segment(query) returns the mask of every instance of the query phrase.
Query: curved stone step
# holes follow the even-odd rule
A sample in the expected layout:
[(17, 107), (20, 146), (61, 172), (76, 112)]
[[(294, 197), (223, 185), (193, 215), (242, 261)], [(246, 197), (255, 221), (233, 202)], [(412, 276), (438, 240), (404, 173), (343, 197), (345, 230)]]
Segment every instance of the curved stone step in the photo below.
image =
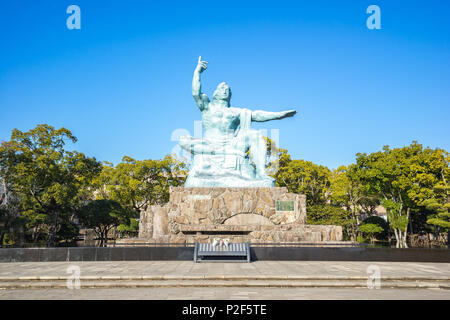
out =
[[(118, 288), (116, 287), (131, 288), (160, 287), (234, 287), (297, 288), (367, 288), (367, 279), (316, 279), (290, 280), (282, 279), (275, 280), (261, 279), (257, 280), (243, 279), (168, 279), (164, 280), (160, 279), (152, 279), (148, 280), (138, 279), (112, 279), (112, 277), (105, 277), (96, 279), (81, 279), (80, 284), (81, 288)], [(450, 289), (450, 280), (438, 279), (421, 280), (413, 279), (391, 280), (381, 279), (380, 284), (381, 288), (397, 288), (412, 289), (423, 288)], [(12, 279), (5, 281), (4, 279), (0, 281), (0, 289), (23, 289), (46, 288), (67, 288), (66, 279), (50, 280), (51, 279), (26, 280)]]
[[(99, 276), (94, 275), (90, 276), (80, 276), (80, 280), (93, 281), (136, 281), (145, 280), (149, 281), (154, 280), (174, 280), (181, 281), (198, 280), (200, 281), (205, 280), (212, 281), (216, 280), (223, 281), (309, 281), (359, 281), (357, 280), (366, 281), (368, 277), (362, 276), (301, 276), (295, 275), (277, 276), (257, 275), (253, 276), (235, 275), (159, 275), (137, 276), (130, 275), (120, 276)], [(0, 282), (40, 281), (65, 281), (71, 277), (66, 276), (24, 276), (16, 277), (0, 276)], [(450, 282), (450, 276), (382, 276), (381, 281), (444, 281)]]

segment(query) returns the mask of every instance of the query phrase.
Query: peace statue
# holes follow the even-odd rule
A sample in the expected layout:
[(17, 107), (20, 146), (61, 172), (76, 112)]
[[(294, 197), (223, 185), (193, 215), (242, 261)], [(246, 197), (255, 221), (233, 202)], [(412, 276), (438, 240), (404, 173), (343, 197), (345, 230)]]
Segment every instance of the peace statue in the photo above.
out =
[(212, 103), (207, 95), (201, 92), (200, 74), (207, 69), (208, 62), (202, 60), (200, 55), (194, 73), (192, 83), (192, 93), (196, 103), (202, 114), (203, 138), (195, 138), (188, 136), (180, 136), (179, 145), (193, 155), (190, 170), (184, 187), (270, 187), (275, 186), (274, 179), (267, 175), (265, 171), (267, 150), (266, 143), (259, 131), (250, 129), (251, 121), (260, 122), (281, 119), (292, 116), (297, 112), (293, 110), (273, 112), (230, 107), (231, 96), (231, 89), (225, 82), (219, 83), (213, 95)]

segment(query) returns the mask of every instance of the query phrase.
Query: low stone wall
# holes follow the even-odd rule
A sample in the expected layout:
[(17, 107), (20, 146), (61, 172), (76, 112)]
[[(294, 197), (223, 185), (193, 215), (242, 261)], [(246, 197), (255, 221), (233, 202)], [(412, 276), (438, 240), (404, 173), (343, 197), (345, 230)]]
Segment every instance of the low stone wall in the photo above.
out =
[[(450, 263), (450, 249), (425, 249), (367, 248), (363, 247), (351, 248), (336, 247), (332, 248), (308, 247), (259, 247), (255, 244), (251, 249), (251, 261), (264, 260), (295, 261), (364, 261), (405, 262), (433, 262)], [(163, 261), (171, 260), (193, 261), (194, 247), (174, 247), (161, 246), (157, 247), (116, 247), (106, 248), (84, 247), (54, 248), (0, 248), (0, 262), (39, 262), (62, 261)]]

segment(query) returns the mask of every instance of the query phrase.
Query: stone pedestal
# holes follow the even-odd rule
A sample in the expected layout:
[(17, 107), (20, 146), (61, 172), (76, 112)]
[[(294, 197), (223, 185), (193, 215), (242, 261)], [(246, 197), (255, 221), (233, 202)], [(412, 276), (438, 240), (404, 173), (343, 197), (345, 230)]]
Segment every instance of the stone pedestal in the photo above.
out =
[(139, 228), (139, 237), (150, 239), (161, 242), (206, 242), (215, 237), (226, 237), (236, 242), (246, 241), (255, 242), (293, 242), (306, 241), (317, 242), (342, 240), (342, 228), (338, 226), (306, 226), (306, 196), (290, 193), (289, 194), (287, 188), (270, 187), (264, 188), (222, 188), (218, 187), (204, 188), (195, 188), (173, 187), (170, 190), (170, 200), (165, 206), (151, 206), (146, 211), (141, 213)]

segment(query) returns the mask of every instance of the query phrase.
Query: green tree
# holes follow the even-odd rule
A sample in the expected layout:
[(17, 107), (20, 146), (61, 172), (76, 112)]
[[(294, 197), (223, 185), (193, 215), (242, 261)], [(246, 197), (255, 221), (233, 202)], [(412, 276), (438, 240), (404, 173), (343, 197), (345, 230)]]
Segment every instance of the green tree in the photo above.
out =
[(381, 239), (386, 240), (388, 236), (389, 226), (388, 222), (384, 219), (378, 216), (371, 216), (365, 219), (364, 219), (361, 225), (368, 224), (373, 224), (378, 226), (382, 228), (382, 231), (380, 232), (376, 235), (378, 239)]
[(365, 224), (360, 225), (359, 229), (362, 234), (366, 236), (369, 236), (370, 238), (371, 243), (374, 243), (376, 234), (383, 232), (383, 228), (377, 224), (367, 223)]
[(450, 170), (449, 166), (450, 154), (444, 150), (440, 149), (431, 150), (427, 148), (423, 151), (420, 164), (414, 167), (416, 173), (414, 181), (414, 185), (411, 196), (418, 206), (424, 207), (428, 210), (432, 212), (429, 216), (426, 222), (437, 227), (439, 233), (440, 230), (448, 232), (447, 240), (450, 244), (450, 200), (448, 180), (450, 179)]
[(149, 205), (158, 204), (162, 205), (169, 200), (169, 186), (180, 186), (184, 183), (186, 175), (185, 165), (170, 155), (161, 160), (136, 160), (126, 155), (116, 167), (109, 163), (104, 163), (102, 172), (95, 182), (95, 186), (97, 191), (97, 199), (108, 199), (115, 200), (128, 210), (130, 214), (128, 222), (123, 222), (119, 229), (124, 232), (132, 232), (137, 229), (138, 225), (136, 221), (141, 211), (146, 209)]
[(337, 225), (343, 227), (343, 231), (345, 238), (351, 237), (352, 227), (352, 217), (351, 212), (341, 208), (331, 205), (327, 204), (325, 205), (312, 205), (307, 208), (307, 224), (318, 225)]
[(394, 231), (397, 241), (397, 247), (407, 247), (406, 239), (411, 212), (416, 212), (421, 203), (421, 199), (425, 199), (434, 193), (431, 189), (423, 186), (421, 180), (430, 178), (429, 167), (424, 160), (428, 151), (424, 150), (421, 145), (414, 141), (411, 145), (401, 148), (390, 149), (388, 146), (384, 147), (382, 152), (378, 152), (370, 154), (357, 154), (357, 164), (363, 173), (363, 178), (367, 183), (371, 192), (378, 194), (382, 200), (381, 203), (386, 210), (389, 222), (391, 227)]
[(21, 215), (20, 207), (20, 203), (18, 197), (14, 193), (10, 184), (7, 184), (5, 180), (0, 177), (0, 245), (5, 244), (16, 244), (22, 242), (23, 232), (23, 228), (25, 221)]
[(108, 232), (113, 228), (117, 227), (122, 223), (129, 219), (129, 215), (126, 210), (118, 202), (111, 200), (103, 200), (94, 200), (88, 203), (79, 210), (78, 215), (81, 224), (87, 228), (92, 228), (100, 240), (99, 246), (101, 247), (106, 246), (108, 238)]
[(279, 187), (287, 187), (290, 192), (306, 195), (308, 205), (312, 205), (325, 204), (329, 193), (331, 171), (327, 167), (315, 164), (309, 161), (301, 160), (291, 160), (290, 156), (286, 153), (282, 153), (278, 163), (278, 170), (275, 174), (276, 184)]
[(68, 246), (72, 246), (74, 243), (74, 239), (75, 241), (78, 237), (79, 233), (79, 226), (72, 220), (63, 220), (56, 235), (56, 241), (59, 245)]
[(0, 148), (0, 176), (13, 186), (15, 192), (20, 200), (22, 214), (27, 220), (26, 228), (31, 231), (33, 241), (37, 241), (41, 236), (45, 239), (48, 246), (54, 246), (57, 234), (62, 224), (66, 224), (73, 219), (75, 210), (89, 192), (89, 187), (92, 180), (101, 170), (101, 164), (94, 158), (90, 158), (77, 151), (68, 151), (63, 148), (68, 140), (74, 144), (77, 140), (68, 129), (62, 128), (57, 130), (51, 126), (43, 124), (25, 133), (16, 129), (12, 130), (11, 140), (2, 144)]
[(376, 198), (372, 196), (367, 192), (367, 188), (362, 179), (362, 172), (355, 164), (351, 164), (348, 166), (341, 166), (332, 172), (330, 180), (330, 197), (331, 203), (337, 206), (342, 207), (349, 211), (353, 217), (350, 232), (352, 240), (356, 240), (358, 229), (360, 222), (360, 216), (361, 212), (370, 213), (377, 204)]

